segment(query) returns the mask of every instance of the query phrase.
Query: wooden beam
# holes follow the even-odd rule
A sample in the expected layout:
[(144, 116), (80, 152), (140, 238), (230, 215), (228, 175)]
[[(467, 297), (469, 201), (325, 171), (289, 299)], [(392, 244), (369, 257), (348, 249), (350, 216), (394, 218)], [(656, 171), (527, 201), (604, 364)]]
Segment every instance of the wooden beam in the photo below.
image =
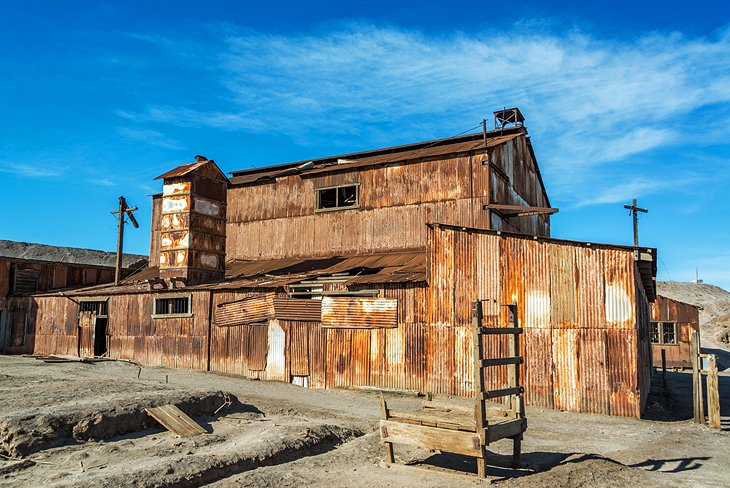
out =
[(381, 438), (385, 442), (410, 445), (429, 450), (435, 450), (481, 458), (482, 454), (480, 436), (476, 433), (448, 430), (387, 420), (380, 420), (380, 427)]
[(486, 430), (487, 443), (489, 444), (501, 439), (514, 437), (524, 432), (527, 427), (527, 419), (521, 418), (505, 422), (494, 424), (490, 424)]
[(481, 366), (486, 367), (506, 365), (511, 365), (522, 364), (523, 359), (520, 355), (515, 357), (495, 358), (485, 359), (481, 360)]
[(716, 355), (709, 355), (708, 362), (707, 387), (708, 419), (708, 426), (715, 429), (721, 429), (721, 424), (719, 390), (718, 367), (717, 369)]
[(482, 327), (478, 330), (480, 334), (519, 334), (523, 333), (523, 328), (517, 327)]
[(550, 214), (554, 214), (558, 212), (559, 208), (525, 206), (490, 203), (483, 206), (483, 210), (490, 210), (497, 211), (505, 217), (519, 217), (535, 215)]
[(524, 392), (524, 388), (521, 386), (517, 386), (519, 387), (514, 387), (495, 390), (487, 391), (482, 392), (482, 399), (488, 400), (489, 399), (502, 397), (504, 396), (520, 394)]

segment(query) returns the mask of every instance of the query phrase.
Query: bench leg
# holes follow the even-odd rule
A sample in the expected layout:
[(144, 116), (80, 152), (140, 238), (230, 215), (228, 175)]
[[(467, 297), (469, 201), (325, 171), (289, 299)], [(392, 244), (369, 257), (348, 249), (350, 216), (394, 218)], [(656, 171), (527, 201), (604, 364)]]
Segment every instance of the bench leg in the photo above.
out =
[(393, 444), (390, 442), (385, 442), (386, 455), (386, 459), (385, 460), (386, 464), (393, 464), (394, 462), (394, 457)]
[(521, 462), (520, 458), (521, 456), (521, 448), (522, 434), (513, 437), (513, 458), (512, 463), (514, 468), (518, 468), (521, 467)]

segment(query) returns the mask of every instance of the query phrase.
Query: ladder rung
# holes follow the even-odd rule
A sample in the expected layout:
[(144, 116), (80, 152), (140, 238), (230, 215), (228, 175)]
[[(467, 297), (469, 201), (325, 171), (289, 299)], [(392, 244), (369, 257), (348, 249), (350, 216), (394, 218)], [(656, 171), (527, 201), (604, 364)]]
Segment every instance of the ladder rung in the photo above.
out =
[(479, 327), (478, 333), (486, 335), (493, 334), (523, 334), (523, 328), (519, 327)]
[(515, 357), (495, 358), (481, 360), (481, 366), (486, 367), (506, 365), (522, 364), (524, 359), (520, 356)]
[(487, 391), (482, 392), (482, 399), (484, 400), (501, 397), (512, 395), (520, 394), (524, 392), (524, 387), (522, 386), (515, 387), (495, 390)]

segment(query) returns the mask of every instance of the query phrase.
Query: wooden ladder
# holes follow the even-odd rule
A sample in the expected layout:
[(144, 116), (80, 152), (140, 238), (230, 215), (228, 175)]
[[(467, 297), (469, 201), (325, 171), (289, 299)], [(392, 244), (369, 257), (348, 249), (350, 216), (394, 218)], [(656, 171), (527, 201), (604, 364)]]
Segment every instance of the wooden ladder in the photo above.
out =
[[(526, 425), (523, 398), (524, 388), (520, 383), (520, 366), (523, 362), (523, 357), (519, 355), (519, 339), (524, 330), (519, 327), (516, 304), (503, 305), (509, 309), (509, 327), (482, 327), (482, 301), (476, 299), (472, 304), (472, 321), (474, 356), (475, 418), (476, 430), (480, 437), (481, 457), (476, 458), (478, 478), (486, 478), (486, 448), (492, 441), (503, 438), (513, 438), (513, 467), (520, 467), (521, 442)], [(512, 335), (512, 339), (508, 341), (507, 357), (495, 358), (484, 358), (483, 335)], [(485, 390), (484, 369), (503, 365), (508, 366), (508, 383), (505, 389)], [(513, 421), (494, 425), (491, 430), (487, 417), (486, 401), (503, 397), (504, 408)]]

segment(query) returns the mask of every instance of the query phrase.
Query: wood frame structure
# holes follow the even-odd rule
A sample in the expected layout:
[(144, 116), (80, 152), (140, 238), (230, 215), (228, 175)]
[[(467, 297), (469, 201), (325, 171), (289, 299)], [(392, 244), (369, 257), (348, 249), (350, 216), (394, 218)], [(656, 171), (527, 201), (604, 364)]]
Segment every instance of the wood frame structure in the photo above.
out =
[[(400, 413), (390, 410), (385, 399), (381, 394), (381, 411), (380, 432), (386, 451), (386, 465), (395, 463), (393, 444), (411, 445), (434, 451), (441, 451), (475, 457), (477, 465), (477, 477), (483, 479), (487, 477), (486, 461), (487, 447), (492, 443), (502, 439), (513, 439), (513, 467), (520, 467), (521, 442), (527, 426), (522, 395), (525, 389), (520, 383), (520, 366), (523, 362), (523, 357), (519, 355), (519, 338), (523, 331), (519, 326), (516, 304), (505, 305), (509, 311), (509, 327), (482, 327), (482, 302), (476, 299), (472, 305), (472, 325), (474, 356), (474, 373), (475, 403), (471, 421), (458, 415), (458, 406), (440, 410), (426, 403), (424, 411)], [(484, 335), (512, 336), (508, 339), (508, 356), (499, 358), (484, 358)], [(508, 385), (504, 388), (493, 390), (485, 390), (484, 370), (496, 366), (508, 366)], [(487, 401), (503, 398), (502, 405), (488, 405)]]

